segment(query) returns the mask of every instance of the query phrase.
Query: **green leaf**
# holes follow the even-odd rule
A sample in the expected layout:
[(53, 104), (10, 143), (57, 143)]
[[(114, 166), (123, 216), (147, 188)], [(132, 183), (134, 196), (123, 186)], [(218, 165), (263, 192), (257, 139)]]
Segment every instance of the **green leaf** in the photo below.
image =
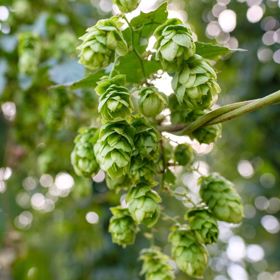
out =
[(169, 169), (167, 169), (164, 174), (164, 180), (165, 184), (170, 185), (171, 185), (171, 186), (175, 184), (176, 180), (176, 177), (174, 173)]
[(196, 42), (196, 53), (207, 59), (217, 59), (224, 56), (228, 55), (236, 51), (244, 51), (246, 50), (240, 49), (232, 49), (222, 46), (210, 43), (198, 42)]
[[(167, 19), (167, 3), (165, 2), (155, 10), (151, 12), (147, 13), (145, 13), (141, 12), (140, 15), (132, 19), (130, 23), (132, 27), (134, 30), (134, 47), (141, 53), (143, 53), (146, 49), (147, 48), (149, 39), (152, 35), (155, 29), (160, 25), (164, 23)], [(130, 42), (130, 37), (131, 35), (130, 28), (127, 28), (124, 32), (124, 37), (126, 38), (127, 42)]]
[(121, 74), (122, 74), (126, 75), (126, 79), (128, 83), (140, 83), (144, 81), (150, 76), (155, 73), (161, 68), (160, 63), (152, 59), (150, 61), (144, 60), (142, 60), (144, 69), (146, 76), (146, 78), (143, 72), (142, 66), (138, 57), (134, 52), (130, 52), (125, 56), (121, 57), (118, 64), (115, 69), (117, 71)]

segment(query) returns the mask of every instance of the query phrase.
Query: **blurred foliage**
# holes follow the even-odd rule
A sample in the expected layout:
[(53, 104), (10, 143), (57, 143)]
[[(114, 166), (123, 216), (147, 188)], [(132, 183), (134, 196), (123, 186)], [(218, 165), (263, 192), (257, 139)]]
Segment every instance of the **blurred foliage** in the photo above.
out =
[[(92, 181), (76, 178), (70, 165), (70, 154), (73, 147), (73, 139), (79, 127), (93, 125), (99, 122), (97, 114), (97, 98), (93, 90), (92, 80), (84, 81), (83, 89), (76, 89), (73, 83), (83, 78), (87, 71), (77, 63), (76, 46), (78, 37), (99, 19), (112, 13), (110, 1), (26, 0), (2, 1), (0, 9), (0, 182), (0, 279), (31, 280), (57, 279), (74, 280), (139, 279), (138, 251), (149, 243), (147, 239), (139, 235), (135, 246), (122, 249), (112, 244), (108, 233), (109, 205), (119, 203), (114, 194), (108, 192), (101, 173)], [(280, 107), (273, 106), (225, 124), (222, 138), (211, 154), (206, 153), (211, 147), (206, 147), (200, 155), (200, 165), (223, 174), (235, 183), (244, 201), (246, 218), (240, 227), (234, 228), (221, 225), (221, 239), (218, 245), (209, 247), (213, 257), (204, 279), (235, 279), (280, 280), (280, 252), (279, 224), (280, 212), (279, 172), (280, 168)], [(246, 1), (220, 1), (220, 6), (235, 11), (238, 25), (230, 34), (220, 31), (217, 41), (226, 45), (233, 36), (239, 41), (239, 47), (247, 50), (222, 61), (218, 65), (220, 83), (222, 87), (221, 104), (234, 101), (262, 97), (280, 88), (280, 66), (271, 59), (262, 59), (261, 50), (274, 53), (279, 49), (279, 41), (269, 45), (264, 45), (263, 35), (268, 31), (264, 24), (270, 19), (276, 19), (272, 30), (279, 30), (279, 8), (276, 1), (264, 0), (261, 6), (264, 11), (263, 19), (256, 23), (248, 22), (246, 15), (248, 8)], [(209, 23), (218, 21), (213, 12), (217, 1), (175, 0), (170, 2), (170, 8), (186, 16), (201, 40), (205, 39)], [(19, 73), (18, 39), (21, 32), (32, 32), (38, 34), (41, 48), (37, 73), (30, 75)], [(250, 259), (249, 249), (252, 243), (262, 247), (265, 255), (257, 261)], [(186, 189), (194, 179), (184, 171), (177, 179), (177, 184)], [(185, 211), (181, 204), (164, 197), (164, 203), (169, 204), (173, 215)], [(166, 244), (166, 238), (159, 230), (155, 240), (160, 244)], [(52, 86), (62, 83), (72, 85), (66, 89)], [(134, 73), (128, 64), (128, 72), (134, 79)], [(233, 254), (232, 246), (237, 246), (239, 253)], [(4, 18), (6, 8), (9, 17)], [(229, 40), (222, 42), (223, 35)], [(176, 279), (186, 279), (185, 275)]]

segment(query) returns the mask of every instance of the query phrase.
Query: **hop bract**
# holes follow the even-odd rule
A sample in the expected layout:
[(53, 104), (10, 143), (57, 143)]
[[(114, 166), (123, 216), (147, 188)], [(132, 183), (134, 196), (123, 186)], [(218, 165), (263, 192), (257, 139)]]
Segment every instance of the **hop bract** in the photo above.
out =
[(100, 130), (99, 138), (94, 148), (97, 160), (99, 162), (100, 166), (109, 176), (113, 178), (122, 176), (127, 174), (129, 170), (133, 148), (134, 148), (133, 140), (134, 132), (133, 128), (125, 121), (118, 121), (103, 125)]
[(178, 99), (179, 103), (184, 103), (190, 108), (197, 108), (201, 109), (208, 108), (217, 100), (217, 96), (220, 91), (220, 87), (216, 81), (217, 77), (215, 72), (213, 68), (209, 65), (205, 59), (198, 55), (195, 55), (185, 62), (181, 71), (176, 73), (172, 81), (172, 87), (175, 92)]
[(110, 220), (109, 225), (109, 231), (111, 234), (113, 243), (115, 243), (124, 247), (128, 245), (134, 244), (136, 234), (138, 230), (137, 226), (134, 221), (130, 215), (128, 210), (127, 208), (123, 208), (120, 206), (116, 207), (114, 207), (110, 209), (113, 215)]
[(209, 244), (213, 243), (217, 241), (219, 231), (216, 219), (213, 216), (209, 211), (204, 209), (199, 209), (201, 210), (194, 210), (187, 213), (186, 218), (188, 221), (191, 229), (194, 233), (198, 241), (205, 244)]
[(191, 29), (184, 25), (183, 25), (181, 21), (177, 19), (168, 19), (164, 24), (160, 26), (156, 29), (154, 34), (157, 40), (155, 45), (156, 53), (156, 58), (161, 62), (164, 69), (165, 70), (172, 72), (182, 65), (182, 63), (188, 59), (195, 54), (196, 47), (194, 41), (192, 37), (192, 33)]
[(119, 86), (115, 84), (111, 84), (107, 89), (100, 97), (99, 103), (98, 110), (100, 113), (103, 121), (106, 122), (114, 120), (120, 120), (124, 119), (130, 115), (131, 115), (132, 109), (132, 104), (130, 96), (130, 94), (126, 88), (122, 86)]
[(97, 129), (93, 128), (85, 128), (80, 130), (77, 136), (74, 141), (75, 145), (73, 150), (71, 154), (71, 162), (73, 166), (74, 170), (77, 175), (82, 176), (89, 177), (94, 175), (98, 172), (99, 168), (95, 155), (94, 150), (94, 146), (97, 140), (97, 136), (98, 134)]
[(198, 242), (192, 232), (187, 230), (185, 227), (181, 226), (179, 227), (175, 227), (169, 236), (169, 240), (172, 246), (172, 255), (179, 269), (184, 272), (188, 275), (194, 277), (202, 277), (205, 269), (207, 265), (208, 256), (206, 248)]
[(31, 75), (37, 72), (40, 58), (41, 47), (40, 44), (39, 37), (37, 34), (29, 32), (24, 32), (26, 33), (21, 33), (19, 36), (19, 45), (18, 49), (19, 55), (19, 72), (26, 75)]
[(111, 18), (98, 21), (96, 25), (91, 27), (87, 29), (86, 34), (79, 38), (82, 42), (78, 49), (80, 51), (79, 56), (80, 58), (79, 62), (84, 65), (88, 68), (92, 70), (100, 69), (109, 65), (114, 60), (115, 54), (121, 56), (125, 55), (128, 50), (127, 45), (119, 28), (121, 25), (117, 17), (113, 17)]
[(149, 117), (154, 117), (156, 116), (164, 109), (166, 102), (162, 94), (158, 92), (157, 88), (152, 87), (148, 87), (143, 89), (142, 89), (139, 94), (140, 98), (139, 103), (139, 107), (140, 111), (144, 116)]
[(131, 12), (132, 11), (136, 9), (140, 2), (140, 0), (113, 0), (113, 3), (117, 5), (120, 10), (121, 11), (125, 13)]
[(216, 173), (205, 177), (201, 177), (199, 181), (201, 185), (200, 192), (201, 197), (206, 204), (213, 215), (219, 220), (231, 223), (238, 223), (242, 221), (243, 215), (243, 207), (240, 197), (234, 188), (232, 183), (223, 177)]
[(154, 247), (147, 249), (143, 249), (140, 254), (140, 258), (143, 262), (141, 273), (143, 275), (145, 275), (145, 279), (148, 280), (174, 280), (175, 278), (174, 270), (170, 263), (170, 261), (169, 257), (161, 252), (159, 248), (155, 247)]
[(157, 222), (159, 215), (160, 210), (159, 205), (161, 199), (157, 192), (151, 189), (151, 187), (148, 183), (144, 182), (140, 182), (140, 183), (133, 187), (128, 193), (126, 199), (129, 211), (131, 215), (137, 224), (143, 223), (149, 227), (151, 227)]
[(194, 159), (194, 154), (193, 150), (191, 146), (187, 144), (180, 144), (176, 147), (175, 152), (175, 161), (180, 165), (186, 166), (192, 163)]

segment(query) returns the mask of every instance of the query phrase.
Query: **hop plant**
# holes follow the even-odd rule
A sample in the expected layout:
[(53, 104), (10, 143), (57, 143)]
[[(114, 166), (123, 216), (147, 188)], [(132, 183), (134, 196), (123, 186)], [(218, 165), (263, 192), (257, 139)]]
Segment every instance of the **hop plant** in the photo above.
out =
[(157, 40), (155, 44), (156, 53), (156, 57), (161, 63), (164, 69), (168, 71), (173, 72), (177, 70), (185, 61), (195, 54), (196, 49), (194, 41), (192, 37), (192, 32), (190, 28), (182, 24), (181, 20), (175, 19), (170, 19), (156, 29), (154, 34)]
[(95, 154), (98, 162), (99, 162), (101, 169), (105, 171), (109, 176), (113, 178), (122, 176), (127, 174), (129, 170), (130, 166), (131, 159), (132, 153), (134, 146), (133, 140), (134, 132), (133, 128), (125, 121), (116, 121), (118, 122), (113, 122), (103, 125), (100, 130), (99, 138), (97, 142), (94, 147)]
[(40, 58), (41, 49), (39, 37), (37, 34), (29, 32), (24, 32), (19, 35), (19, 43), (18, 47), (19, 59), (19, 72), (26, 75), (32, 75), (36, 73), (38, 69), (38, 66)]
[(114, 120), (120, 120), (125, 119), (131, 114), (132, 110), (132, 104), (130, 96), (130, 94), (126, 88), (122, 86), (119, 86), (115, 84), (111, 84), (107, 89), (100, 97), (99, 103), (98, 110), (100, 113), (103, 121), (106, 122)]
[(201, 127), (192, 132), (191, 137), (196, 139), (197, 141), (201, 143), (208, 144), (215, 142), (221, 137), (222, 131), (222, 125), (220, 124), (214, 124), (216, 125), (211, 125), (203, 127)]
[(215, 217), (219, 220), (231, 223), (240, 223), (243, 217), (243, 206), (240, 197), (234, 188), (232, 183), (223, 177), (216, 173), (215, 173), (208, 176), (199, 178), (199, 182), (201, 186), (200, 191), (200, 195), (204, 202), (206, 203), (214, 217)]
[(157, 192), (151, 189), (150, 183), (145, 182), (141, 182), (132, 188), (131, 188), (126, 197), (126, 201), (128, 206), (129, 211), (131, 215), (137, 224), (143, 223), (149, 227), (152, 227), (157, 221), (159, 217), (160, 211), (159, 203), (161, 202), (161, 199)]
[(79, 133), (74, 141), (75, 145), (73, 150), (71, 154), (71, 162), (73, 166), (75, 172), (78, 176), (82, 176), (89, 177), (94, 175), (98, 172), (99, 168), (95, 155), (94, 150), (94, 146), (97, 140), (98, 132), (96, 128), (84, 128), (80, 129)]
[(184, 272), (188, 275), (192, 277), (202, 277), (205, 269), (207, 265), (208, 256), (206, 248), (196, 240), (194, 234), (183, 226), (176, 226), (170, 234), (169, 237), (169, 241), (172, 246), (172, 255), (179, 269)]
[(121, 190), (127, 190), (132, 184), (131, 178), (127, 175), (123, 175), (123, 176), (111, 178), (110, 176), (106, 176), (106, 184), (108, 188), (109, 189), (113, 191), (118, 192)]
[(171, 261), (168, 256), (162, 253), (160, 249), (156, 247), (154, 247), (147, 249), (143, 249), (140, 253), (140, 258), (143, 262), (142, 271), (141, 269), (141, 274), (144, 275), (146, 280), (174, 280), (175, 278), (174, 270), (171, 264)]
[(134, 244), (135, 240), (136, 234), (138, 230), (137, 226), (132, 218), (129, 213), (128, 209), (126, 208), (122, 208), (121, 206), (117, 206), (110, 209), (113, 215), (110, 220), (109, 225), (109, 232), (111, 233), (113, 242), (124, 247), (128, 245)]
[(139, 101), (139, 107), (140, 111), (144, 116), (153, 118), (157, 116), (164, 108), (166, 104), (166, 102), (162, 94), (154, 87), (147, 87), (142, 89), (139, 93), (140, 98)]
[(199, 209), (197, 210), (193, 210), (187, 213), (186, 218), (189, 223), (191, 229), (194, 233), (196, 237), (199, 242), (205, 244), (209, 244), (213, 243), (217, 241), (219, 231), (218, 228), (217, 222), (216, 220), (208, 210), (204, 209)]
[(188, 60), (184, 64), (181, 71), (176, 73), (172, 81), (172, 87), (176, 94), (179, 103), (185, 103), (187, 107), (192, 108), (197, 108), (201, 109), (208, 108), (217, 100), (217, 96), (220, 91), (220, 87), (216, 81), (217, 77), (215, 72), (213, 68), (209, 65), (205, 59), (198, 55), (194, 55)]
[(79, 39), (83, 41), (82, 42), (78, 49), (80, 51), (79, 55), (80, 59), (79, 62), (88, 68), (92, 70), (100, 69), (109, 65), (114, 59), (115, 55), (122, 56), (126, 54), (128, 50), (126, 41), (124, 39), (121, 31), (120, 30), (121, 24), (118, 17), (112, 17), (112, 18), (103, 20), (99, 20), (96, 25), (91, 27), (86, 30), (86, 33)]
[(140, 2), (140, 0), (113, 0), (113, 3), (117, 5), (121, 12), (127, 13), (132, 11), (136, 9)]
[(155, 166), (155, 161), (141, 158), (139, 155), (136, 155), (131, 158), (130, 176), (133, 181), (133, 182), (137, 183), (144, 179), (146, 181), (152, 182), (153, 178), (157, 171), (157, 166)]
[(174, 153), (175, 155), (175, 161), (180, 165), (186, 166), (192, 163), (194, 159), (194, 154), (193, 150), (191, 146), (187, 144), (179, 144), (176, 148)]

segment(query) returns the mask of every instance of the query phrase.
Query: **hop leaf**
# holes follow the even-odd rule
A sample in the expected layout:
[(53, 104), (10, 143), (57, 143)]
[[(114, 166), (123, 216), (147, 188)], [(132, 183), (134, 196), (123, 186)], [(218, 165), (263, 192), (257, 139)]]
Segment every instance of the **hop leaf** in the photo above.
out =
[(159, 215), (160, 211), (159, 204), (161, 201), (161, 199), (157, 192), (151, 189), (147, 182), (141, 182), (132, 188), (128, 193), (126, 199), (129, 211), (131, 215), (137, 224), (143, 223), (149, 227), (151, 227), (157, 222)]
[(179, 103), (185, 103), (188, 108), (194, 108), (204, 109), (209, 107), (216, 102), (218, 93), (220, 92), (220, 87), (216, 81), (217, 77), (215, 72), (213, 68), (199, 55), (195, 55), (185, 62), (183, 67), (181, 71), (176, 73), (172, 81), (172, 86), (178, 99)]
[(162, 94), (158, 92), (157, 88), (152, 87), (148, 87), (143, 89), (139, 92), (140, 97), (139, 102), (139, 107), (140, 111), (144, 116), (149, 117), (154, 117), (158, 115), (164, 108), (166, 104), (166, 102)]
[(103, 125), (101, 128), (98, 140), (94, 147), (95, 154), (100, 166), (109, 176), (113, 178), (122, 176), (127, 174), (129, 170), (133, 148), (134, 148), (133, 140), (134, 132), (133, 128), (125, 121), (118, 121)]
[(110, 209), (113, 215), (110, 220), (109, 225), (109, 231), (111, 234), (113, 243), (115, 243), (124, 247), (128, 245), (134, 244), (135, 240), (135, 237), (138, 230), (137, 226), (134, 221), (130, 215), (128, 210), (127, 208), (123, 208), (120, 206), (116, 207), (114, 207)]
[(156, 57), (161, 63), (165, 71), (166, 70), (172, 72), (176, 71), (178, 67), (182, 66), (182, 63), (195, 54), (195, 45), (194, 41), (192, 37), (192, 31), (187, 26), (183, 25), (181, 21), (177, 19), (170, 19), (156, 29), (154, 34), (157, 40), (155, 45), (156, 53)]
[(242, 221), (243, 215), (243, 207), (240, 197), (234, 188), (232, 183), (223, 177), (216, 173), (205, 177), (201, 177), (198, 182), (201, 184), (200, 193), (201, 197), (215, 217), (219, 220), (231, 223), (238, 223)]
[(170, 263), (172, 263), (171, 262), (168, 256), (162, 253), (159, 248), (155, 247), (154, 247), (147, 249), (143, 249), (140, 254), (140, 258), (143, 262), (142, 271), (141, 269), (141, 274), (144, 275), (146, 280), (173, 280), (175, 279), (174, 270)]
[(209, 244), (213, 243), (217, 241), (219, 231), (218, 228), (217, 222), (216, 220), (208, 210), (204, 209), (201, 209), (197, 210), (193, 210), (187, 213), (186, 218), (188, 221), (191, 229), (194, 233), (197, 239), (200, 243)]
[(125, 55), (128, 51), (127, 44), (123, 37), (122, 33), (119, 28), (122, 25), (117, 17), (113, 17), (109, 19), (99, 20), (96, 25), (91, 27), (86, 30), (86, 33), (79, 39), (83, 41), (82, 42), (78, 49), (80, 51), (79, 55), (80, 59), (79, 62), (91, 70), (96, 70), (108, 66), (114, 59), (115, 54), (121, 56)]
[(193, 150), (191, 146), (187, 144), (180, 144), (176, 147), (175, 152), (175, 158), (176, 162), (180, 165), (186, 166), (192, 163), (194, 159), (194, 154)]
[(130, 96), (130, 94), (126, 88), (122, 86), (119, 86), (115, 84), (111, 84), (107, 89), (104, 94), (101, 95), (99, 102), (98, 111), (99, 111), (104, 122), (106, 122), (114, 120), (121, 120), (127, 118), (130, 114), (131, 116), (132, 108), (132, 104)]
[(132, 11), (136, 9), (140, 2), (140, 0), (113, 0), (113, 3), (117, 5), (121, 12), (127, 13)]
[(19, 44), (18, 48), (19, 56), (19, 72), (26, 75), (32, 75), (37, 72), (40, 58), (41, 48), (40, 44), (39, 37), (37, 34), (29, 32), (24, 32), (26, 33), (21, 33), (19, 36)]
[(172, 255), (179, 269), (184, 272), (188, 275), (194, 277), (202, 277), (207, 264), (208, 255), (205, 247), (197, 241), (193, 233), (182, 226), (176, 226), (170, 234), (169, 237), (169, 242), (171, 242), (172, 248)]
[(71, 154), (71, 162), (73, 166), (74, 170), (77, 175), (82, 176), (89, 177), (94, 175), (99, 171), (99, 166), (96, 160), (94, 149), (94, 145), (96, 142), (98, 133), (96, 128), (85, 128), (80, 130), (77, 136), (74, 141), (75, 145), (73, 150)]

